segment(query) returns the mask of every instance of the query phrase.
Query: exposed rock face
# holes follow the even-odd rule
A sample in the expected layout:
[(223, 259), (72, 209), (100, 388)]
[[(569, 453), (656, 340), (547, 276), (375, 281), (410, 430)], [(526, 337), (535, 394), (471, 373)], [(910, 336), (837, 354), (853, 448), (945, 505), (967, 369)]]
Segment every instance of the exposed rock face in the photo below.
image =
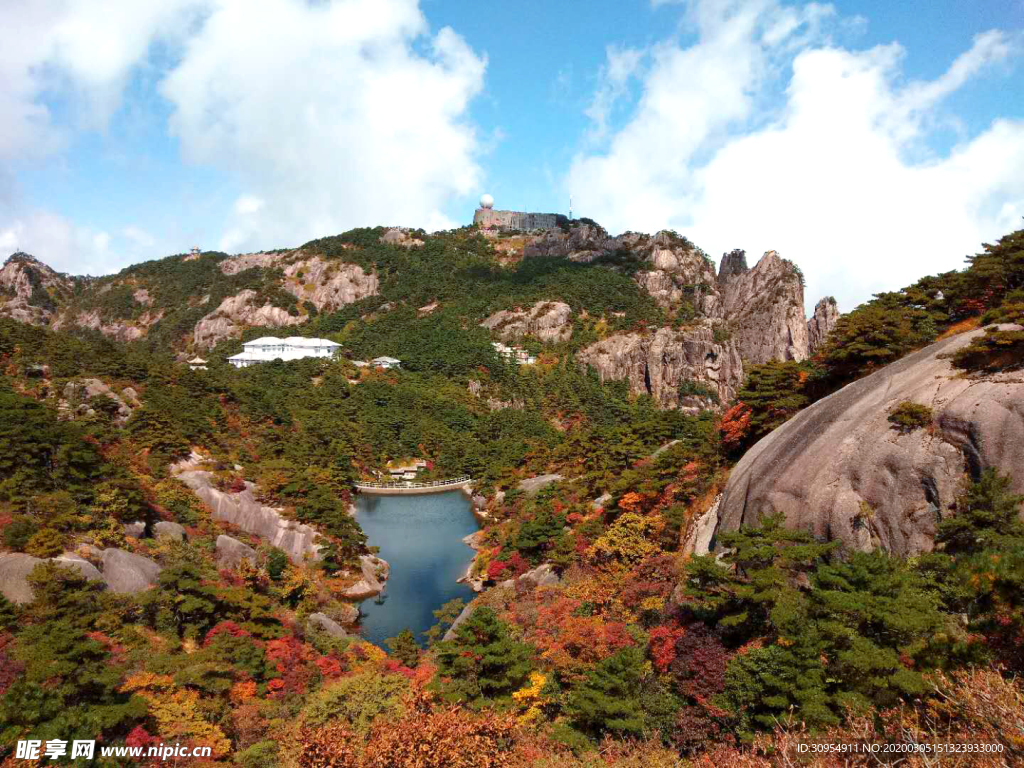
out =
[(839, 313), (836, 300), (830, 296), (819, 300), (815, 307), (813, 315), (808, 321), (808, 335), (809, 355), (813, 355), (819, 348), (823, 346), (829, 334), (835, 326), (839, 318)]
[(715, 343), (713, 329), (703, 326), (683, 330), (663, 328), (653, 333), (630, 333), (613, 335), (582, 350), (578, 355), (578, 360), (595, 368), (602, 380), (628, 380), (631, 392), (638, 394), (649, 393), (661, 407), (696, 411), (716, 406), (714, 399), (701, 392), (701, 388), (716, 395), (721, 404), (730, 401), (743, 378), (742, 363), (736, 348), (731, 342)]
[(223, 568), (236, 568), (243, 560), (247, 560), (252, 564), (256, 564), (256, 552), (253, 548), (234, 538), (226, 535), (219, 535), (216, 541), (217, 563)]
[(251, 289), (246, 289), (233, 296), (224, 299), (216, 309), (202, 318), (195, 326), (193, 334), (195, 345), (199, 348), (212, 348), (221, 340), (240, 336), (244, 327), (264, 327), (275, 328), (300, 324), (306, 320), (301, 316), (293, 316), (286, 310), (268, 303), (256, 307), (257, 292)]
[(134, 522), (122, 524), (124, 535), (131, 538), (139, 539), (144, 536), (146, 528), (146, 523), (143, 521), (132, 521)]
[(154, 538), (165, 538), (179, 542), (184, 541), (186, 534), (185, 528), (177, 523), (166, 521), (159, 521), (153, 527)]
[(526, 243), (523, 250), (523, 258), (536, 258), (555, 257), (577, 262), (588, 263), (614, 250), (615, 246), (603, 228), (587, 224), (581, 224), (572, 228), (567, 232), (560, 229), (552, 229)]
[(380, 243), (391, 245), (397, 245), (408, 248), (424, 245), (423, 241), (416, 238), (411, 235), (409, 230), (405, 228), (396, 227), (388, 229), (380, 238)]
[(572, 311), (569, 305), (562, 302), (542, 302), (535, 303), (529, 310), (509, 310), (496, 312), (480, 324), (495, 332), (505, 341), (517, 340), (528, 335), (532, 336), (543, 342), (558, 342), (568, 340), (572, 333)]
[(118, 407), (116, 414), (116, 420), (123, 424), (133, 413), (133, 406), (137, 407), (141, 405), (134, 390), (128, 387), (122, 395), (131, 400), (132, 406), (100, 379), (92, 378), (88, 378), (77, 381), (70, 381), (65, 385), (62, 395), (61, 410), (67, 412), (72, 418), (76, 415), (94, 415), (95, 411), (91, 406), (93, 399), (101, 396), (105, 396), (114, 402)]
[(121, 594), (136, 594), (154, 586), (162, 569), (157, 563), (142, 556), (116, 549), (107, 549), (103, 551), (102, 567), (103, 577), (109, 591)]
[(628, 233), (613, 241), (623, 248), (627, 248), (644, 261), (647, 268), (634, 274), (634, 279), (663, 307), (677, 306), (684, 301), (691, 302), (698, 316), (709, 318), (721, 318), (722, 306), (718, 290), (714, 264), (698, 249), (688, 242), (663, 231), (651, 238)]
[(319, 559), (319, 547), (315, 542), (318, 536), (317, 531), (312, 527), (284, 518), (279, 510), (260, 504), (253, 495), (253, 486), (249, 483), (244, 491), (236, 493), (223, 492), (213, 486), (213, 473), (198, 468), (204, 464), (203, 458), (194, 454), (190, 458), (172, 466), (170, 470), (210, 507), (213, 519), (228, 522), (247, 532), (259, 536), (285, 552), (294, 563), (301, 563), (305, 558)]
[(470, 618), (476, 606), (471, 602), (465, 606), (458, 616), (443, 636), (443, 641), (452, 641), (456, 636), (458, 627)]
[(32, 589), (27, 581), (27, 577), (36, 566), (45, 561), (23, 553), (0, 554), (0, 593), (10, 602), (16, 604), (30, 603), (35, 598)]
[(538, 587), (557, 586), (561, 580), (553, 565), (548, 562), (537, 567), (526, 572), (521, 576), (516, 579), (509, 579), (501, 582), (500, 586), (504, 587), (515, 586), (521, 586), (527, 589)]
[(300, 302), (309, 301), (320, 311), (333, 312), (343, 306), (379, 293), (379, 279), (375, 273), (366, 273), (359, 265), (325, 261), (315, 256), (286, 266), (284, 272), (288, 280), (283, 287), (295, 296)]
[(727, 320), (742, 359), (753, 364), (761, 364), (773, 360), (804, 360), (808, 355), (808, 329), (805, 317), (803, 288), (800, 276), (793, 264), (781, 258), (776, 251), (768, 251), (752, 269), (745, 269), (745, 257), (742, 252), (735, 251), (723, 257), (718, 283), (722, 299), (724, 316)]
[[(528, 495), (534, 495), (543, 488), (551, 484), (562, 480), (563, 476), (559, 474), (548, 474), (522, 480), (518, 485), (518, 489)], [(483, 504), (486, 506), (486, 499)]]
[(683, 555), (698, 554), (705, 554), (709, 551), (715, 532), (722, 496), (720, 493), (715, 499), (711, 507), (702, 515), (691, 523), (682, 546)]
[(68, 313), (63, 313), (53, 321), (54, 330), (60, 330), (69, 326), (74, 326), (96, 330), (107, 336), (123, 342), (128, 342), (144, 337), (147, 333), (150, 327), (161, 320), (164, 314), (163, 310), (146, 310), (139, 317), (132, 321), (119, 321), (103, 322), (99, 309), (95, 309), (88, 311), (83, 311), (69, 318)]
[(360, 600), (375, 596), (383, 590), (383, 582), (387, 580), (390, 568), (387, 562), (373, 555), (361, 555), (360, 559), (362, 579), (342, 593), (344, 597), (355, 600)]
[(9, 256), (0, 271), (0, 316), (35, 325), (48, 325), (54, 316), (54, 302), (70, 294), (73, 289), (73, 281), (27, 254), (19, 252)]
[[(320, 311), (332, 312), (343, 306), (377, 294), (379, 290), (379, 279), (375, 273), (367, 273), (358, 265), (324, 260), (318, 256), (308, 256), (300, 251), (245, 254), (223, 260), (219, 265), (222, 272), (230, 276), (251, 268), (280, 268), (286, 277), (281, 287), (296, 297), (299, 303), (310, 302)], [(194, 343), (201, 348), (212, 348), (220, 340), (238, 336), (244, 327), (262, 327), (275, 328), (301, 324), (309, 318), (299, 315), (292, 315), (286, 310), (268, 303), (258, 306), (256, 291), (246, 289), (231, 297), (224, 299), (218, 307), (200, 320), (193, 332)]]
[[(21, 553), (0, 554), (0, 593), (9, 601), (15, 604), (30, 603), (34, 598), (34, 593), (26, 578), (34, 568), (46, 560)], [(104, 579), (99, 570), (85, 559), (71, 553), (64, 553), (51, 561), (76, 570), (85, 578), (91, 581), (98, 581)]]
[[(948, 355), (983, 332), (979, 331), (940, 341), (850, 385), (807, 408), (756, 444), (733, 470), (719, 509), (718, 530), (732, 531), (743, 525), (754, 525), (765, 513), (782, 512), (789, 526), (808, 529), (824, 539), (839, 539), (856, 549), (880, 548), (903, 556), (931, 550), (937, 523), (948, 515), (962, 478), (993, 466), (1013, 477), (1015, 493), (1024, 491), (1024, 378), (1019, 372), (968, 378), (959, 375), (941, 355)], [(907, 400), (933, 408), (932, 427), (902, 434), (892, 429), (887, 419), (889, 409)]]
[(103, 581), (103, 576), (99, 569), (87, 560), (80, 556), (73, 553), (66, 552), (61, 555), (51, 559), (56, 563), (76, 570), (85, 578), (90, 581)]
[(350, 637), (349, 633), (339, 624), (322, 613), (314, 613), (307, 618), (306, 625), (307, 630), (317, 630), (322, 631), (332, 637), (342, 639)]

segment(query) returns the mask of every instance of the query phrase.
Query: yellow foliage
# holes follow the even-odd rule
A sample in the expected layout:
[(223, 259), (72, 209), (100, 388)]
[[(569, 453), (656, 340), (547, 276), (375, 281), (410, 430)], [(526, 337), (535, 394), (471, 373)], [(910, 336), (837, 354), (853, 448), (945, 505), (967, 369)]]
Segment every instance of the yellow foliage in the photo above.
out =
[(219, 727), (205, 720), (200, 713), (199, 692), (186, 689), (175, 690), (172, 676), (141, 672), (129, 677), (122, 686), (122, 692), (135, 692), (148, 702), (150, 714), (157, 723), (160, 738), (168, 742), (188, 741), (197, 746), (209, 746), (214, 759), (229, 754), (231, 743)]
[(547, 702), (547, 698), (542, 696), (541, 692), (547, 682), (547, 675), (536, 671), (530, 673), (530, 682), (522, 688), (512, 694), (513, 698), (524, 710), (518, 718), (519, 724), (526, 724), (539, 721), (543, 715), (541, 707)]

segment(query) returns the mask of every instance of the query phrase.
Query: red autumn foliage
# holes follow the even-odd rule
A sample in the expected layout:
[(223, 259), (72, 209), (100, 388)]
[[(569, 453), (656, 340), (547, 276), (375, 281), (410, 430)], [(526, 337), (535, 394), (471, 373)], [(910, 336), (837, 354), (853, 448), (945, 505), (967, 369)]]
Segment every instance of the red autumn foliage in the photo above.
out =
[(152, 744), (159, 743), (159, 738), (149, 733), (141, 726), (136, 726), (128, 735), (125, 739), (125, 744), (130, 747), (138, 747), (145, 748)]
[(273, 663), (280, 677), (268, 682), (268, 688), (275, 694), (306, 693), (308, 684), (314, 675), (312, 661), (318, 657), (314, 650), (294, 636), (281, 637), (267, 642), (266, 657)]
[(676, 659), (671, 663), (671, 671), (676, 679), (678, 692), (698, 702), (706, 701), (711, 696), (724, 690), (726, 668), (731, 657), (716, 635), (702, 624), (694, 624), (685, 627), (683, 633), (676, 639), (675, 650)]
[(233, 637), (251, 637), (250, 633), (240, 627), (233, 621), (227, 620), (219, 623), (209, 630), (203, 641), (203, 647), (207, 647), (215, 640), (218, 635), (225, 635)]
[(676, 625), (662, 625), (651, 630), (649, 634), (649, 645), (652, 662), (659, 673), (667, 672), (671, 664), (675, 661), (677, 653), (676, 648), (676, 642), (684, 635), (684, 630)]
[(345, 671), (341, 661), (335, 657), (327, 656), (320, 656), (315, 662), (323, 678), (330, 680), (336, 679), (342, 676)]
[(745, 404), (740, 402), (728, 410), (722, 417), (720, 428), (723, 444), (728, 448), (735, 448), (741, 446), (748, 437), (750, 428), (751, 408)]

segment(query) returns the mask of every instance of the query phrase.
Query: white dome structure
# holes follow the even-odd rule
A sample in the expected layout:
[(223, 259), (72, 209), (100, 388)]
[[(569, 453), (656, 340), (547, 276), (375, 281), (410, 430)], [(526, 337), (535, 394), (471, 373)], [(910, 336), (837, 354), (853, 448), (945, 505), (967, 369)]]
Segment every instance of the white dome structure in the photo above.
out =
[(484, 209), (489, 209), (493, 208), (494, 202), (494, 198), (489, 194), (484, 194), (480, 200), (480, 207)]

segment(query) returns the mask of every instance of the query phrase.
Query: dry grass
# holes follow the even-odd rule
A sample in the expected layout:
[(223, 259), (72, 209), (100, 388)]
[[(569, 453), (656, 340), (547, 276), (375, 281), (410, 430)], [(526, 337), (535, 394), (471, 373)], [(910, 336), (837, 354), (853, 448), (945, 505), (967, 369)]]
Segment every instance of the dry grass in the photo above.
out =
[(951, 326), (945, 331), (937, 337), (936, 341), (940, 341), (960, 334), (975, 330), (981, 327), (981, 316), (974, 316), (961, 321)]

